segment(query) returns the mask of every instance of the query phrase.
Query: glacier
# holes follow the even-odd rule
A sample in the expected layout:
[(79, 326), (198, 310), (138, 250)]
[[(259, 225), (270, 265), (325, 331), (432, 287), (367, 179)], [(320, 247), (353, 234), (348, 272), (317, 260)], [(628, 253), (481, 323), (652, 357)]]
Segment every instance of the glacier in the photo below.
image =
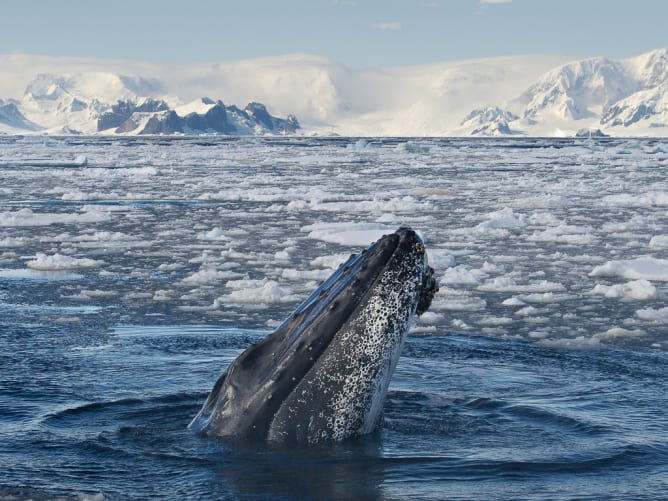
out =
[[(148, 63), (23, 55), (0, 55), (3, 80), (0, 84), (0, 134), (91, 134), (114, 135), (171, 134), (264, 135), (301, 134), (305, 135), (386, 136), (576, 136), (579, 131), (598, 131), (609, 136), (668, 136), (668, 49), (662, 48), (631, 58), (616, 60), (600, 56), (575, 61), (563, 56), (538, 55), (501, 57), (402, 67), (353, 69), (322, 56), (299, 54), (208, 64), (157, 65)], [(249, 103), (243, 109), (230, 103)]]

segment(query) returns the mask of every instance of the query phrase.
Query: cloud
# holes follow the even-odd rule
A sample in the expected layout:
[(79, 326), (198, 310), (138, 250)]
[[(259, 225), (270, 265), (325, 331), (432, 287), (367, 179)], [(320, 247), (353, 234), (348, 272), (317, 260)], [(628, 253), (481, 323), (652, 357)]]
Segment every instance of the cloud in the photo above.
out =
[(513, 1), (511, 0), (480, 0), (480, 3), (485, 4), (499, 4), (510, 3)]
[(382, 21), (378, 23), (377, 27), (382, 30), (400, 30), (401, 28), (401, 23), (396, 21), (389, 22), (385, 21)]

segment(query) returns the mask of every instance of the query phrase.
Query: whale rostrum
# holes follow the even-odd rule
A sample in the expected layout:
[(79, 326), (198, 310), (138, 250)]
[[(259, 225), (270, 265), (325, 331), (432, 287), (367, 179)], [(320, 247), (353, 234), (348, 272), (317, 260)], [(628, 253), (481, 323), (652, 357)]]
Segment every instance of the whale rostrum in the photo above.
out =
[(427, 310), (438, 288), (421, 238), (411, 228), (401, 227), (396, 232), (382, 237), (361, 253), (354, 255), (317, 288), (277, 329), (262, 340), (246, 349), (217, 381), (200, 411), (190, 424), (190, 428), (207, 435), (243, 440), (256, 440), (287, 444), (310, 444), (341, 440), (373, 431), (380, 422), (384, 399), (412, 319)]

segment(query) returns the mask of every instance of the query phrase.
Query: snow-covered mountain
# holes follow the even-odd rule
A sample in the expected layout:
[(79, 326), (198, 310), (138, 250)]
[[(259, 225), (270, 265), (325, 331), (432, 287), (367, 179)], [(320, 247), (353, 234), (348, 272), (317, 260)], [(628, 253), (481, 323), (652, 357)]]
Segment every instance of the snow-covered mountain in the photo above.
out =
[[(604, 134), (668, 136), (668, 49), (659, 49), (633, 58), (618, 60), (599, 57), (573, 61), (557, 56), (520, 56), (451, 62), (409, 67), (352, 69), (323, 57), (299, 54), (216, 64), (180, 65), (156, 65), (131, 62), (57, 58), (20, 55), (0, 56), (3, 78), (0, 82), (0, 133), (25, 133), (146, 134), (150, 133), (279, 134), (288, 133), (381, 136), (556, 135), (575, 135), (578, 130), (602, 130)], [(222, 103), (250, 103), (244, 108)]]
[[(517, 130), (530, 134), (548, 135), (554, 129), (569, 130), (584, 128), (600, 128), (612, 135), (665, 135), (659, 129), (668, 127), (668, 49), (660, 49), (634, 58), (616, 61), (601, 57), (582, 60), (564, 64), (546, 73), (514, 99), (510, 100), (506, 106), (523, 119), (516, 124)], [(493, 124), (496, 119), (491, 117), (483, 126)]]
[[(252, 102), (242, 109), (205, 98), (183, 105), (177, 98), (169, 97), (159, 79), (92, 71), (68, 74), (39, 73), (27, 86), (22, 96), (6, 103), (0, 101), (0, 132), (13, 133), (88, 134), (204, 134), (249, 135), (294, 133), (300, 126), (297, 118), (291, 115), (284, 119), (271, 116), (263, 104)], [(168, 100), (179, 102), (176, 111), (169, 106)]]
[(498, 107), (487, 107), (474, 110), (468, 114), (460, 124), (464, 128), (470, 131), (470, 135), (479, 136), (495, 136), (514, 135), (519, 133), (511, 128), (509, 124), (519, 119), (519, 117), (511, 112), (502, 109)]
[(19, 133), (27, 131), (37, 131), (41, 128), (29, 120), (22, 114), (17, 105), (17, 103), (12, 101), (6, 102), (0, 98), (0, 122), (4, 127), (6, 131)]

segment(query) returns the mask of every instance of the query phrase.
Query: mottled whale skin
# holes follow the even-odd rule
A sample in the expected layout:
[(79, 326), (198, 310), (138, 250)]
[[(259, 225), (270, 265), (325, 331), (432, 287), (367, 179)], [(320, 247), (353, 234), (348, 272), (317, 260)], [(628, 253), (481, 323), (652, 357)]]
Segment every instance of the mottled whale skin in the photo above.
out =
[(209, 436), (241, 440), (255, 440), (273, 443), (303, 445), (337, 441), (371, 432), (378, 426), (386, 393), (413, 316), (427, 310), (438, 288), (421, 239), (412, 229), (403, 227), (394, 233), (384, 236), (360, 254), (354, 255), (335, 272), (275, 331), (243, 352), (217, 381), (202, 408), (188, 427)]

